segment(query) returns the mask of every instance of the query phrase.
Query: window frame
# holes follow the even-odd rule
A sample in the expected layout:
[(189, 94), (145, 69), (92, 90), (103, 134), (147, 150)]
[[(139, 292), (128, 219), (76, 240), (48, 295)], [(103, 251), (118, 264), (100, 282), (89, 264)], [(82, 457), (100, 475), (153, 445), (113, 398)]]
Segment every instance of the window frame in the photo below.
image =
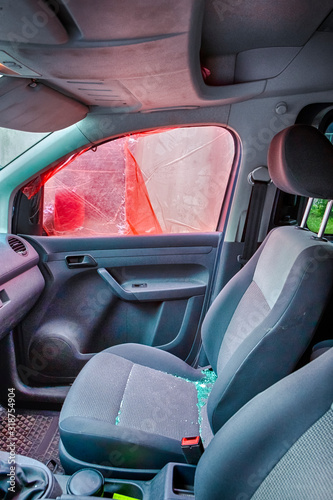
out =
[[(306, 225), (309, 230), (313, 232), (318, 233), (320, 225), (317, 229), (317, 224), (315, 225), (311, 224), (311, 228), (309, 225), (309, 218), (314, 217), (316, 208), (315, 204), (319, 202), (325, 202), (322, 210), (322, 214), (320, 214), (321, 220), (322, 220), (327, 203), (330, 200), (324, 200), (318, 199), (313, 199), (311, 209), (307, 221)], [(321, 130), (333, 145), (333, 112), (331, 111), (324, 117), (322, 121), (325, 125), (325, 130)], [(326, 238), (333, 239), (333, 210), (332, 208), (325, 230), (324, 235)], [(331, 218), (331, 230), (329, 231), (327, 230), (329, 224)], [(331, 128), (332, 128), (332, 132), (326, 132)], [(328, 124), (329, 118), (330, 120)], [(322, 129), (322, 127), (318, 129)]]
[[(177, 128), (189, 128), (208, 127), (212, 126), (225, 130), (228, 134), (233, 143), (233, 160), (232, 158), (228, 177), (226, 183), (224, 196), (221, 204), (215, 228), (211, 231), (206, 232), (222, 232), (225, 228), (231, 207), (231, 203), (235, 190), (236, 182), (239, 171), (239, 165), (240, 153), (239, 140), (234, 132), (222, 124), (215, 124), (196, 124), (174, 127)], [(132, 132), (103, 140), (96, 145), (81, 148), (78, 152), (80, 155), (83, 151), (87, 151), (124, 137), (135, 135), (141, 132), (134, 131)], [(57, 170), (58, 165), (69, 160), (72, 154), (67, 154), (67, 155), (51, 166), (41, 170), (40, 175), (44, 175)], [(13, 224), (13, 229), (17, 232), (22, 232), (22, 223), (18, 223), (18, 217), (15, 218), (15, 209), (13, 223), (16, 219), (16, 224)], [(31, 232), (23, 231), (27, 234), (38, 234), (47, 235), (42, 231), (35, 229)], [(167, 130), (166, 127), (159, 127), (152, 132), (163, 132)], [(118, 236), (118, 233), (110, 233), (103, 235), (109, 237)], [(165, 232), (162, 234), (179, 234), (177, 233)], [(202, 233), (207, 231), (198, 231)], [(27, 229), (27, 225), (25, 225), (25, 229)], [(41, 200), (44, 198), (41, 195)]]

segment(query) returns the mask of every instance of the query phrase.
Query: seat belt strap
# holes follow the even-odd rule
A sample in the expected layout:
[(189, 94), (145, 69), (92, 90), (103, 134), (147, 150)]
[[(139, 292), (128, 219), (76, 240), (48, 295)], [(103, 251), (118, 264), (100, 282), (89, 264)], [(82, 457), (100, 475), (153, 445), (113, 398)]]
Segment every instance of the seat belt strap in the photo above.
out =
[(238, 262), (244, 265), (250, 259), (257, 249), (261, 221), (266, 197), (267, 187), (272, 181), (269, 176), (268, 169), (266, 166), (260, 166), (251, 172), (248, 177), (248, 182), (252, 185), (252, 189), (248, 209), (243, 233), (244, 241), (244, 247), (242, 255), (238, 255)]

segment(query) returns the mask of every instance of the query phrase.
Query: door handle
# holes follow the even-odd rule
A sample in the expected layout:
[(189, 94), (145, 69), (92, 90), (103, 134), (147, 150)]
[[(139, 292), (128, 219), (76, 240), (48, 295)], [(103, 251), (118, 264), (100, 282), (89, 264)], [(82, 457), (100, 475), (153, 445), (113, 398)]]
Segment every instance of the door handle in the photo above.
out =
[(138, 300), (136, 296), (131, 292), (126, 291), (113, 277), (105, 268), (99, 268), (97, 271), (98, 273), (103, 279), (111, 288), (115, 295), (122, 299), (126, 301), (136, 301)]
[(140, 281), (134, 282), (130, 281), (122, 285), (104, 268), (100, 268), (96, 270), (101, 277), (111, 288), (113, 293), (122, 300), (129, 301), (138, 301), (142, 302), (151, 301), (160, 301), (169, 300), (188, 299), (194, 296), (204, 295), (206, 291), (206, 285), (204, 282), (197, 280), (190, 282), (185, 280), (182, 282), (178, 280), (174, 281), (165, 281), (161, 280), (161, 282), (156, 281), (149, 283)]
[(97, 263), (94, 258), (90, 255), (86, 254), (88, 255), (69, 255), (65, 257), (65, 260), (68, 268), (72, 269), (75, 268), (92, 268), (97, 267)]

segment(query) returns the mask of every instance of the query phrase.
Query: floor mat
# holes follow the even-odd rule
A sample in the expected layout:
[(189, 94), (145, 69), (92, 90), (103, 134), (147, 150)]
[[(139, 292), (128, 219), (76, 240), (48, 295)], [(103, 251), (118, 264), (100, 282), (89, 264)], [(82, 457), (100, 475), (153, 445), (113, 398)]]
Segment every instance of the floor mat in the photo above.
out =
[[(59, 412), (54, 411), (28, 410), (16, 410), (15, 419), (15, 434), (14, 438), (15, 446), (15, 453), (31, 457), (45, 464), (48, 460), (53, 459), (57, 462), (58, 466), (57, 473), (63, 473), (59, 458), (58, 448), (59, 444), (59, 432), (58, 428)], [(9, 442), (7, 412), (4, 408), (0, 407), (0, 449), (4, 451), (8, 451), (8, 444)], [(13, 438), (9, 440), (12, 442)]]

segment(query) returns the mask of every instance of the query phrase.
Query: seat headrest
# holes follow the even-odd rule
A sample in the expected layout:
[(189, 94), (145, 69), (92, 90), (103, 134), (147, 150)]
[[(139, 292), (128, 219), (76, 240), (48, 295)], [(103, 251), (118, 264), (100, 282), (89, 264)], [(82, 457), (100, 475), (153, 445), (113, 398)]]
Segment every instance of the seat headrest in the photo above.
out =
[(279, 132), (273, 139), (269, 148), (268, 157), (268, 166), (271, 178), (275, 185), (280, 189), (288, 193), (309, 197), (328, 199), (333, 199), (333, 145), (322, 133), (312, 126), (304, 125), (293, 125)]

